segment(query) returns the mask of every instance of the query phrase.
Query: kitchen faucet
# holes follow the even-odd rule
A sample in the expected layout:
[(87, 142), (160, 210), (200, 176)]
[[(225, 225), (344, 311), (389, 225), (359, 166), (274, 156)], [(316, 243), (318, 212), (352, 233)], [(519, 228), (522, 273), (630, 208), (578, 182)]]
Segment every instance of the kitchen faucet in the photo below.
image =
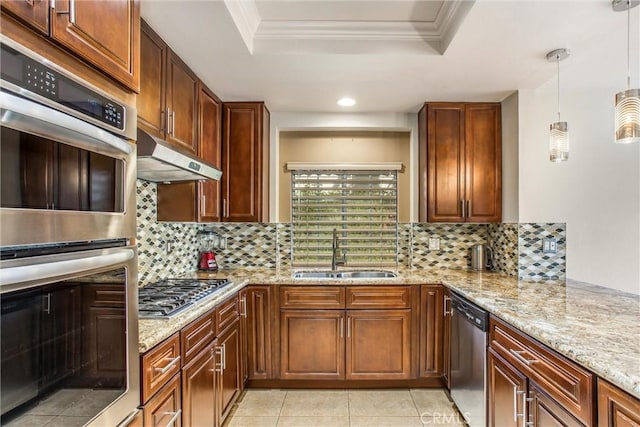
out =
[(341, 259), (339, 262), (338, 259), (339, 244), (337, 230), (335, 227), (333, 230), (332, 247), (332, 259), (331, 270), (336, 271), (338, 266), (344, 266), (346, 263), (346, 256), (343, 251)]

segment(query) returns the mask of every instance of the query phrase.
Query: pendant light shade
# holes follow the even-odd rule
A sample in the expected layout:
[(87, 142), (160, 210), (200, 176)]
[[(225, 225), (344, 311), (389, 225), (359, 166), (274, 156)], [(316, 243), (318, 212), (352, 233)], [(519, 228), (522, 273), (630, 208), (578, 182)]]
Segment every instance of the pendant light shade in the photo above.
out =
[(613, 0), (612, 5), (614, 11), (627, 11), (627, 66), (628, 70), (627, 77), (627, 89), (616, 94), (615, 99), (615, 142), (621, 144), (640, 143), (640, 89), (631, 89), (630, 48), (630, 9), (636, 6), (640, 3), (638, 0)]
[(568, 128), (568, 123), (565, 121), (560, 121), (560, 70), (559, 63), (570, 55), (567, 49), (561, 48), (549, 52), (546, 56), (548, 62), (557, 62), (557, 85), (558, 121), (550, 124), (549, 145), (549, 149), (550, 161), (557, 163), (569, 160), (570, 138)]
[(567, 122), (555, 122), (550, 125), (550, 136), (549, 145), (550, 161), (558, 163), (559, 162), (567, 161), (569, 157), (570, 140), (569, 135)]

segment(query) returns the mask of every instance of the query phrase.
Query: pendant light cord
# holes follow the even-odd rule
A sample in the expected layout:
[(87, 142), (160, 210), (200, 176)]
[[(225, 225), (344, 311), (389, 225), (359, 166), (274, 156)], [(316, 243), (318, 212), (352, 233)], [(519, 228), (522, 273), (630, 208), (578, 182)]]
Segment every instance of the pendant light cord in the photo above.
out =
[(557, 102), (558, 122), (560, 122), (561, 121), (560, 116), (560, 54), (556, 54), (557, 70)]
[(627, 81), (627, 91), (631, 86), (631, 76), (630, 55), (630, 22), (631, 22), (630, 18), (631, 0), (627, 0), (627, 66), (628, 70)]

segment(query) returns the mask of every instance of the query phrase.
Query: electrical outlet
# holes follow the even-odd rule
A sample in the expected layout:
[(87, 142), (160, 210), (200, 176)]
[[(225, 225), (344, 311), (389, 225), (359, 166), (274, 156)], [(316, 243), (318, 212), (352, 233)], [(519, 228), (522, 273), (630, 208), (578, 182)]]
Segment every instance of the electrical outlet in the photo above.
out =
[(440, 248), (440, 239), (438, 238), (429, 238), (428, 241), (428, 249), (431, 250), (439, 250)]
[(553, 237), (542, 238), (542, 252), (545, 253), (549, 254), (553, 254), (557, 253), (557, 242), (555, 238)]

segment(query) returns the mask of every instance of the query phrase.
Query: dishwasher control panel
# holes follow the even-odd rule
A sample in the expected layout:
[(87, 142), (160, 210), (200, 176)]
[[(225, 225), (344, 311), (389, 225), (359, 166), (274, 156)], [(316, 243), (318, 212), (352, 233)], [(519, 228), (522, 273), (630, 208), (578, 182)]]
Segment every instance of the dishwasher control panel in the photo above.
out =
[(452, 292), (451, 302), (452, 308), (458, 316), (459, 315), (483, 331), (488, 331), (488, 312), (458, 295)]

